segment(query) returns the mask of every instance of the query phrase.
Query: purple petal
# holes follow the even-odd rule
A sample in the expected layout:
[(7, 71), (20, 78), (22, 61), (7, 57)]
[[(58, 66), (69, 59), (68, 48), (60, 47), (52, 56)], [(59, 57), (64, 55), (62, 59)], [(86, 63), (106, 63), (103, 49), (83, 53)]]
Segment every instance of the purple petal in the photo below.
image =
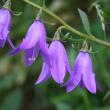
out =
[(6, 40), (2, 39), (0, 39), (0, 48), (3, 48), (4, 44), (5, 44)]
[(80, 55), (79, 53), (75, 61), (74, 66), (74, 71), (72, 71), (70, 76), (71, 78), (69, 79), (73, 80), (71, 82), (69, 81), (70, 82), (67, 86), (67, 92), (69, 92), (76, 88), (76, 86), (78, 86), (80, 84), (82, 75), (83, 68), (82, 67), (82, 62), (80, 62), (80, 58), (81, 60)]
[(38, 44), (37, 42), (36, 46), (30, 49), (28, 49), (24, 50), (24, 61), (27, 66), (29, 66), (33, 64), (37, 57), (39, 53), (39, 49), (40, 49)]
[(49, 51), (48, 46), (48, 45), (45, 41), (44, 43), (42, 42), (43, 43), (39, 42), (40, 47), (40, 51), (42, 56), (43, 61), (45, 62), (50, 66)]
[(67, 92), (71, 92), (75, 87), (73, 83), (73, 80), (70, 76), (69, 80), (65, 83), (65, 86), (67, 86)]
[(63, 53), (62, 51), (63, 54), (65, 65), (66, 68), (69, 73), (71, 74), (72, 71), (70, 66), (69, 63), (66, 51), (63, 45), (62, 44), (62, 49)]
[(41, 51), (42, 58), (44, 62), (48, 64), (49, 68), (51, 66), (49, 57), (49, 53), (44, 53), (46, 52)]
[(30, 27), (27, 33), (25, 39), (24, 37), (23, 41), (21, 45), (21, 48), (25, 49), (29, 49), (36, 45), (37, 42), (41, 39), (45, 39), (46, 37), (45, 27), (44, 26), (42, 22), (38, 20), (36, 21), (34, 21), (34, 22)]
[(85, 87), (82, 77), (81, 80), (79, 84), (79, 85), (81, 88), (85, 88)]
[[(58, 83), (63, 83), (63, 82), (65, 75), (66, 72), (64, 62), (63, 64), (62, 59), (59, 59), (54, 56), (55, 57), (51, 58), (51, 65), (52, 63), (51, 67), (52, 65), (51, 69), (51, 73), (54, 80)], [(59, 60), (59, 61), (58, 62), (58, 60)]]
[(9, 32), (10, 28), (11, 20), (11, 16), (10, 12), (6, 9), (0, 9), (0, 39), (6, 40), (10, 31)]
[(58, 61), (58, 59), (54, 57), (52, 58), (51, 56), (51, 65), (52, 63), (51, 67), (52, 65), (51, 69), (51, 73), (54, 80), (58, 83), (63, 83), (63, 80), (65, 76), (65, 70), (66, 72), (64, 65), (64, 63), (59, 59), (61, 61)]
[(21, 50), (19, 45), (18, 47), (9, 52), (8, 55), (15, 55), (19, 53)]
[(67, 85), (67, 92), (71, 92), (73, 90), (77, 87), (81, 80), (81, 74), (78, 74), (73, 72), (74, 76), (73, 78), (73, 74), (71, 77), (70, 75), (69, 83)]
[(66, 71), (64, 59), (64, 55), (61, 44), (59, 41), (53, 41), (51, 45), (50, 46), (49, 50), (50, 54), (51, 66), (51, 73), (54, 80), (58, 83), (63, 83), (64, 78), (66, 74)]
[(8, 36), (10, 31), (9, 32), (8, 27), (5, 26), (3, 32), (3, 39), (7, 39)]
[(96, 93), (96, 85), (95, 78), (95, 74), (91, 73), (89, 74), (83, 74), (83, 80), (86, 87), (91, 93)]
[(10, 10), (4, 9), (0, 9), (0, 24), (2, 24), (6, 26), (8, 31), (9, 28), (10, 30), (11, 19), (11, 15), (9, 11)]
[(0, 39), (4, 39), (3, 34), (3, 30), (5, 25), (0, 23)]
[(87, 72), (91, 73), (92, 71), (92, 62), (90, 57), (88, 53), (87, 52), (83, 52), (81, 51), (78, 55), (75, 61), (74, 68), (79, 71), (83, 74), (83, 73)]
[[(48, 45), (46, 41), (46, 40), (47, 39), (42, 36), (39, 40), (40, 49), (46, 54), (48, 54), (49, 49), (48, 51)], [(45, 36), (46, 36), (46, 35), (45, 34)]]
[(39, 77), (35, 84), (38, 84), (45, 81), (46, 80), (50, 77), (50, 72), (47, 64), (45, 63), (43, 63), (43, 68), (42, 69)]
[(15, 49), (15, 47), (11, 40), (10, 36), (8, 36), (8, 42), (11, 48), (14, 49)]

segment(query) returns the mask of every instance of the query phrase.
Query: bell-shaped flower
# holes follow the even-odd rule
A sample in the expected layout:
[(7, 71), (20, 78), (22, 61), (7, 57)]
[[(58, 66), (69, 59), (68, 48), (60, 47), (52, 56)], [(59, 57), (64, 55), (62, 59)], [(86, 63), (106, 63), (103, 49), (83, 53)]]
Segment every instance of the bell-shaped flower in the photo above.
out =
[(14, 46), (11, 41), (9, 35), (11, 23), (11, 15), (9, 11), (9, 10), (3, 8), (1, 9), (0, 10), (0, 47), (1, 49), (4, 45), (7, 39), (9, 43), (12, 48), (14, 48)]
[(29, 28), (25, 38), (24, 38), (22, 42), (16, 49), (13, 50), (8, 54), (15, 55), (21, 51), (22, 49), (24, 52), (24, 61), (27, 66), (29, 66), (33, 64), (37, 57), (39, 53), (40, 50), (41, 52), (41, 53), (43, 56), (44, 60), (48, 61), (48, 59), (46, 59), (48, 52), (48, 47), (46, 41), (46, 32), (43, 22), (39, 20), (35, 20)]
[(54, 40), (51, 44), (49, 48), (49, 56), (50, 64), (52, 65), (48, 66), (44, 61), (43, 66), (43, 67), (40, 75), (37, 81), (36, 80), (36, 84), (40, 83), (46, 80), (51, 76), (52, 76), (55, 81), (55, 82), (60, 83), (60, 84), (64, 82), (64, 79), (67, 71), (69, 72), (71, 71), (68, 60), (65, 48), (64, 47), (61, 43), (60, 41), (56, 40)]
[(82, 88), (86, 87), (88, 90), (89, 91), (92, 93), (96, 93), (96, 88), (95, 73), (94, 75), (92, 68), (93, 70), (92, 66), (92, 62), (90, 57), (88, 53), (83, 51), (80, 51), (80, 52), (77, 57), (75, 61), (74, 68), (74, 70), (71, 75), (69, 79), (65, 84), (67, 87), (67, 92), (69, 92), (73, 90), (77, 85), (78, 87), (78, 85)]

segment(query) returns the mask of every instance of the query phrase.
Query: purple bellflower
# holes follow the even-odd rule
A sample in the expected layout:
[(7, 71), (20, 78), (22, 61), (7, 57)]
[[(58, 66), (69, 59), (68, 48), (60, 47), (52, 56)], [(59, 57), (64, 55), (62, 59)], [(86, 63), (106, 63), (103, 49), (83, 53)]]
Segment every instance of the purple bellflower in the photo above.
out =
[(14, 46), (11, 41), (10, 38), (9, 34), (10, 30), (11, 22), (11, 15), (9, 11), (9, 10), (2, 8), (4, 9), (0, 9), (0, 47), (1, 49), (4, 45), (7, 39), (9, 43), (12, 48), (14, 48)]
[(46, 80), (51, 76), (52, 76), (55, 81), (55, 82), (60, 84), (63, 83), (64, 79), (65, 76), (67, 71), (70, 72), (71, 72), (71, 71), (68, 60), (65, 48), (64, 47), (60, 42), (61, 41), (55, 40), (51, 43), (51, 44), (49, 48), (49, 57), (51, 66), (48, 66), (44, 61), (43, 66), (43, 67), (41, 71), (41, 73), (37, 81), (36, 80), (36, 84), (38, 84)]
[(25, 38), (24, 38), (22, 42), (16, 49), (13, 50), (8, 54), (15, 55), (21, 51), (22, 49), (24, 52), (24, 61), (25, 65), (29, 66), (33, 64), (37, 57), (39, 53), (39, 51), (40, 51), (42, 55), (44, 60), (47, 61), (48, 61), (48, 47), (46, 41), (46, 32), (43, 22), (39, 20), (35, 20), (31, 26), (29, 28)]
[(82, 88), (86, 87), (88, 90), (89, 91), (92, 93), (96, 93), (96, 88), (95, 75), (92, 70), (92, 62), (90, 57), (88, 53), (83, 51), (80, 51), (80, 52), (77, 57), (75, 61), (74, 68), (74, 70), (71, 75), (69, 79), (65, 84), (67, 87), (67, 92), (70, 92), (71, 91), (78, 85)]

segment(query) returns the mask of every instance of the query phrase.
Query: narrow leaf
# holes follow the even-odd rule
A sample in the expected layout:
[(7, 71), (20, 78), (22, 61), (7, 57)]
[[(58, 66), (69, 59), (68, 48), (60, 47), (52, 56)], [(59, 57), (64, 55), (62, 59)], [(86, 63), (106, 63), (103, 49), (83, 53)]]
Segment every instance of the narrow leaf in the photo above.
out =
[(84, 28), (87, 33), (87, 34), (91, 34), (90, 26), (88, 18), (86, 13), (80, 9), (78, 9), (78, 11), (80, 15), (82, 22)]

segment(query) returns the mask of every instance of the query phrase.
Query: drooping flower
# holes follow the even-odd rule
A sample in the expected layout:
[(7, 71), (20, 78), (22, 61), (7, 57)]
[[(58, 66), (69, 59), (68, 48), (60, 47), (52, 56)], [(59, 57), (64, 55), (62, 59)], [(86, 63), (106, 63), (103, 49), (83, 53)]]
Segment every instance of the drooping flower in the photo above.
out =
[(79, 85), (82, 89), (83, 88), (86, 87), (88, 90), (89, 91), (92, 93), (96, 93), (96, 89), (95, 74), (93, 72), (92, 63), (91, 59), (88, 53), (83, 51), (80, 51), (80, 52), (77, 57), (75, 61), (74, 68), (74, 70), (71, 75), (69, 79), (65, 84), (67, 87), (67, 92), (68, 92), (72, 91), (75, 87)]
[(48, 57), (48, 47), (46, 41), (46, 32), (43, 22), (39, 20), (35, 20), (29, 28), (25, 38), (24, 38), (22, 42), (16, 49), (12, 50), (9, 54), (14, 55), (18, 54), (22, 49), (24, 52), (24, 61), (27, 66), (29, 66), (33, 64), (33, 63), (36, 59), (39, 53), (40, 50), (44, 60), (48, 61), (49, 60), (45, 57)]
[(55, 82), (59, 83), (63, 83), (64, 79), (65, 76), (67, 71), (69, 72), (71, 71), (68, 60), (65, 48), (64, 47), (61, 43), (60, 41), (56, 40), (52, 42), (49, 48), (49, 57), (51, 66), (48, 66), (44, 61), (43, 66), (43, 67), (40, 75), (37, 81), (36, 80), (36, 84), (38, 84), (46, 80), (51, 76), (52, 76), (55, 81)]
[(11, 15), (9, 11), (9, 10), (3, 8), (1, 9), (0, 10), (0, 47), (1, 49), (4, 45), (7, 39), (9, 43), (12, 48), (14, 48), (14, 46), (11, 41), (10, 38), (9, 34), (10, 30), (11, 22)]

